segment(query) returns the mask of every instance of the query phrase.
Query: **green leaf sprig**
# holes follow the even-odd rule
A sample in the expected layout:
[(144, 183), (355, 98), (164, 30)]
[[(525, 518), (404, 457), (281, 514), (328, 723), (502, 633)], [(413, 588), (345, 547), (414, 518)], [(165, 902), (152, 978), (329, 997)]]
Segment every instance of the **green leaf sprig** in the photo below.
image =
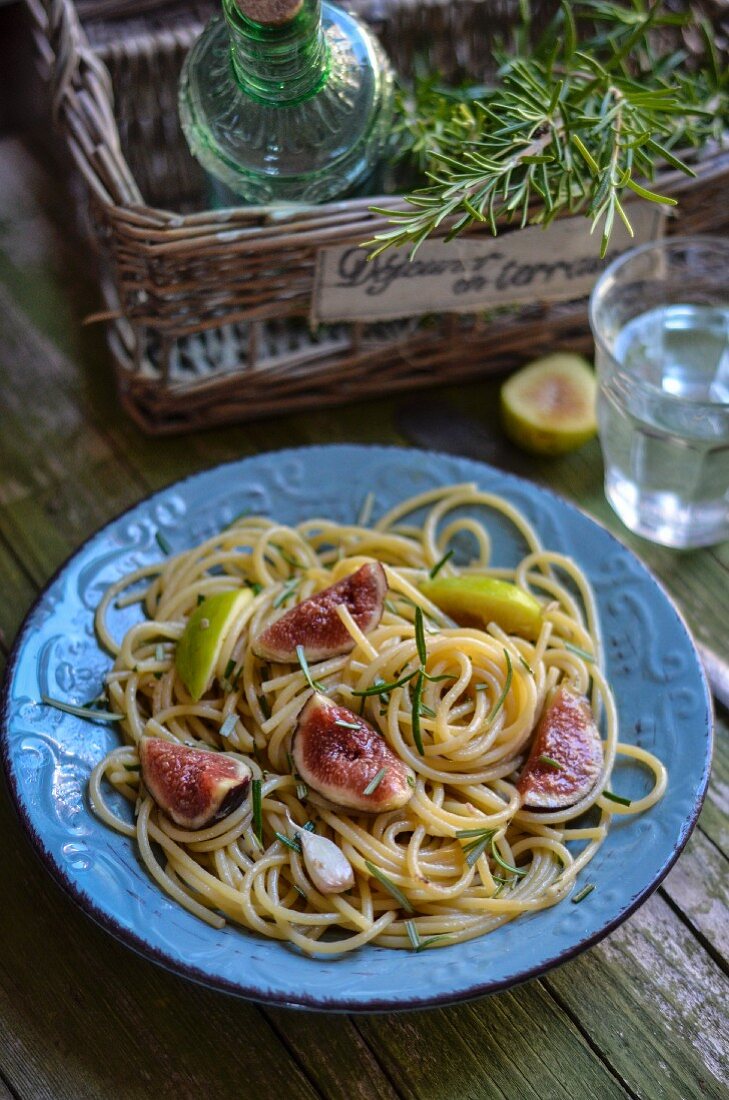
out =
[(600, 256), (606, 255), (614, 226), (621, 221), (632, 236), (625, 197), (671, 206), (677, 200), (648, 186), (660, 169), (670, 167), (693, 177), (696, 173), (682, 153), (722, 139), (729, 121), (729, 65), (719, 56), (710, 26), (698, 23), (705, 47), (699, 65), (685, 51), (666, 48), (658, 30), (696, 22), (696, 13), (671, 11), (661, 0), (597, 0), (561, 1), (550, 24), (536, 42), (529, 42), (529, 4), (523, 0), (514, 49), (496, 54), (500, 66), (494, 87), (446, 89), (432, 73), (402, 91), (396, 137), (399, 153), (426, 176), (426, 185), (407, 195), (405, 208), (373, 210), (388, 217), (392, 225), (365, 243), (371, 259), (393, 246), (409, 246), (412, 255), (423, 241), (445, 227), (447, 240), (476, 223), (487, 223), (494, 234), (503, 221), (548, 225), (558, 214), (583, 212), (601, 232)]

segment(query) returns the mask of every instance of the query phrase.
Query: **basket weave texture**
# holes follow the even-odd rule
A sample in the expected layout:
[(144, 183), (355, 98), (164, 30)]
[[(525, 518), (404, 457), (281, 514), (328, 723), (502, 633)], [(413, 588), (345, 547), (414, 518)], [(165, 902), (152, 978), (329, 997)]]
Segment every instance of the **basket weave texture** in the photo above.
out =
[[(537, 304), (495, 316), (440, 314), (405, 321), (329, 325), (312, 332), (308, 326), (317, 251), (324, 246), (360, 243), (387, 223), (368, 209), (378, 199), (351, 199), (284, 216), (244, 208), (206, 209), (206, 181), (187, 148), (177, 118), (177, 85), (182, 59), (216, 7), (214, 3), (144, 0), (27, 0), (37, 28), (37, 42), (50, 79), (55, 116), (88, 193), (90, 224), (99, 246), (101, 281), (109, 339), (121, 402), (142, 428), (151, 433), (170, 432), (345, 402), (376, 394), (474, 377), (556, 348), (589, 349), (585, 302), (549, 306)], [(415, 55), (428, 53), (430, 63), (448, 77), (482, 77), (489, 46), (517, 17), (519, 0), (457, 0), (450, 4), (383, 0), (377, 5), (358, 8), (383, 36), (396, 69), (406, 73)], [(717, 150), (703, 156), (696, 180), (677, 173), (661, 177), (659, 186), (680, 200), (669, 231), (729, 233), (729, 152)], [(552, 3), (536, 4), (537, 20), (553, 11)], [(401, 201), (389, 195), (386, 202), (391, 208)]]

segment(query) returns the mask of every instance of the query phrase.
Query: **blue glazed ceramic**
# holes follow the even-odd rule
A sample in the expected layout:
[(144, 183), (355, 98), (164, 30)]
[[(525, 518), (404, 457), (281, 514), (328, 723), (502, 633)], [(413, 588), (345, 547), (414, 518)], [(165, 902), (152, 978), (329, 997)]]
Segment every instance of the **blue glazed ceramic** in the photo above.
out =
[[(220, 989), (262, 1002), (332, 1010), (385, 1010), (447, 1003), (496, 991), (543, 972), (593, 944), (624, 920), (658, 885), (680, 853), (697, 818), (707, 783), (711, 751), (711, 702), (698, 658), (684, 623), (663, 590), (638, 559), (598, 525), (550, 492), (481, 464), (451, 456), (398, 448), (338, 446), (287, 451), (248, 458), (195, 476), (145, 500), (90, 539), (58, 573), (32, 609), (20, 633), (9, 665), (2, 710), (2, 750), (10, 789), (25, 827), (48, 870), (90, 916), (128, 945), (174, 971)], [(230, 925), (217, 932), (168, 901), (146, 874), (131, 842), (103, 826), (90, 813), (85, 789), (91, 768), (117, 741), (117, 731), (41, 705), (42, 693), (79, 704), (97, 695), (110, 660), (95, 641), (92, 612), (106, 586), (128, 571), (161, 558), (158, 533), (179, 551), (218, 531), (245, 508), (292, 523), (314, 514), (352, 522), (369, 492), (375, 495), (374, 518), (405, 497), (440, 485), (466, 480), (507, 497), (531, 519), (546, 546), (574, 556), (595, 588), (601, 614), (608, 674), (618, 701), (621, 739), (654, 751), (669, 765), (670, 781), (663, 801), (642, 817), (615, 817), (608, 838), (578, 883), (594, 882), (597, 888), (578, 906), (569, 902), (523, 917), (479, 940), (416, 954), (371, 947), (340, 959), (319, 961)], [(490, 519), (496, 564), (512, 564), (522, 552), (518, 537), (499, 519)], [(620, 764), (612, 785), (630, 798), (646, 790), (648, 780), (638, 767)], [(114, 629), (120, 634), (140, 611), (115, 612)]]

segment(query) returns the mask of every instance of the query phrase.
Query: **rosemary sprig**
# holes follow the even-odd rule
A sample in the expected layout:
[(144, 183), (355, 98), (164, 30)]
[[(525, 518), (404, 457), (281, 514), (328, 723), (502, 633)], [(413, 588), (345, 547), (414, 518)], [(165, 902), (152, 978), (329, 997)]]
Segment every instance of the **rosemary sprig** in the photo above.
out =
[(292, 577), (285, 582), (281, 590), (275, 598), (271, 606), (276, 609), (288, 601), (299, 586), (300, 582), (300, 577)]
[(388, 767), (382, 767), (376, 774), (363, 790), (363, 794), (367, 796), (373, 794), (388, 772)]
[(595, 655), (580, 647), (572, 643), (566, 641), (562, 643), (564, 648), (590, 663), (595, 663)]
[(311, 674), (303, 645), (300, 644), (296, 646), (297, 658), (302, 671), (309, 686), (314, 692), (323, 692), (326, 690), (324, 685), (319, 681), (314, 680)]
[(41, 695), (41, 700), (44, 704), (72, 715), (92, 721), (105, 722), (115, 722), (125, 720), (125, 715), (109, 711), (95, 709), (89, 706), (75, 705), (67, 703), (46, 695)]
[[(503, 649), (506, 663), (507, 671), (506, 679), (501, 694), (492, 707), (486, 718), (485, 726), (488, 729), (504, 704), (510, 690), (513, 677), (513, 668), (509, 653), (506, 649)], [(477, 691), (486, 690), (489, 685), (483, 684), (479, 684), (476, 688)]]
[(435, 943), (450, 938), (448, 933), (438, 934), (422, 939), (421, 938), (414, 920), (410, 919), (405, 922), (405, 926), (409, 939), (414, 951), (418, 952), (426, 949)]
[(576, 894), (571, 898), (572, 904), (577, 904), (584, 900), (596, 887), (594, 883), (588, 883)]
[(633, 0), (628, 6), (609, 0), (561, 1), (548, 28), (536, 42), (529, 42), (529, 0), (521, 0), (522, 19), (514, 48), (497, 55), (499, 80), (493, 87), (445, 89), (432, 74), (400, 92), (397, 151), (426, 176), (426, 185), (406, 196), (406, 208), (374, 211), (387, 216), (392, 226), (365, 243), (372, 259), (392, 246), (409, 246), (412, 254), (424, 240), (446, 224), (448, 240), (477, 222), (487, 223), (495, 235), (498, 221), (549, 224), (558, 214), (583, 212), (601, 232), (600, 253), (605, 256), (617, 220), (633, 231), (624, 205), (626, 196), (671, 206), (676, 200), (645, 185), (663, 165), (694, 176), (694, 171), (675, 151), (719, 139), (727, 124), (729, 69), (718, 57), (711, 33), (704, 32), (704, 56), (699, 67), (680, 51), (668, 52), (654, 36), (660, 26), (689, 24), (696, 17), (691, 10), (676, 15), (658, 0)]
[(261, 779), (253, 779), (251, 785), (252, 816), (253, 834), (262, 848), (263, 845), (263, 829), (262, 806), (262, 783)]
[(296, 839), (293, 839), (275, 830), (275, 835), (279, 841), (300, 855), (302, 850), (300, 842)]
[(453, 556), (455, 552), (453, 549), (450, 549), (435, 563), (429, 572), (429, 578), (434, 579), (444, 566)]
[(366, 697), (378, 695), (383, 696), (387, 695), (396, 688), (402, 686), (407, 683), (418, 673), (419, 669), (413, 669), (394, 681), (386, 682), (378, 678), (377, 682), (368, 688), (359, 690), (353, 689), (352, 694), (356, 696)]
[(409, 900), (396, 884), (382, 871), (369, 861), (365, 861), (365, 865), (368, 870), (398, 902), (401, 907), (408, 913), (413, 913), (414, 909)]
[(413, 739), (416, 747), (421, 756), (424, 755), (424, 748), (420, 720), (421, 715), (422, 695), (424, 683), (423, 671), (419, 671), (415, 683), (412, 700), (411, 718)]
[(564, 766), (560, 762), (545, 754), (542, 754), (537, 758), (539, 763), (541, 763), (556, 770), (564, 770)]
[(172, 546), (160, 530), (155, 531), (155, 539), (159, 547), (165, 555), (169, 556), (172, 552)]
[(603, 790), (602, 794), (608, 800), (621, 805), (628, 806), (632, 805), (632, 800), (628, 798), (615, 794), (607, 790)]

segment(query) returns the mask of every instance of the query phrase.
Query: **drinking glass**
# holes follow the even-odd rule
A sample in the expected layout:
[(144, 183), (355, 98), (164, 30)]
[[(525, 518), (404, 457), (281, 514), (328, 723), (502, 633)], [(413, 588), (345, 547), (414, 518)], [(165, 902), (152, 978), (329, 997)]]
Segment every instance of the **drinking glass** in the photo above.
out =
[(615, 511), (630, 530), (662, 545), (684, 548), (709, 545), (729, 537), (729, 240), (700, 237), (675, 237), (637, 247), (615, 260), (598, 279), (590, 299), (590, 322), (596, 346), (599, 436), (604, 459), (606, 496)]

